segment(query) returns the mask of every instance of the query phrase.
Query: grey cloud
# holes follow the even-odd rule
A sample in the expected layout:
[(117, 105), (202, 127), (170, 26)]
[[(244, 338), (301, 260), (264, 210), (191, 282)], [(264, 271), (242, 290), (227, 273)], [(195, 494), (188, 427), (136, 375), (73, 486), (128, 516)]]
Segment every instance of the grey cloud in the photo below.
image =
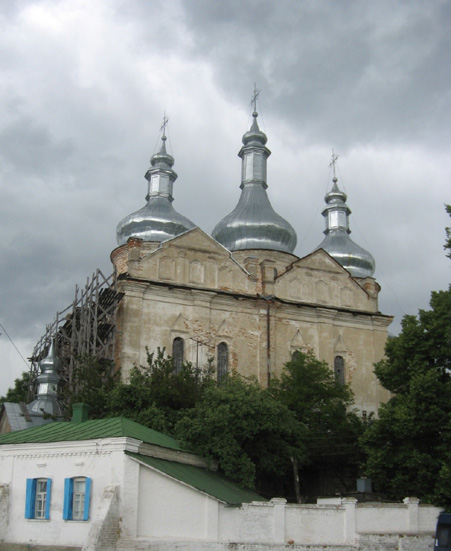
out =
[[(0, 39), (5, 55), (0, 63), (0, 257), (2, 261), (2, 285), (0, 289), (0, 319), (15, 337), (40, 335), (56, 313), (72, 301), (75, 283), (82, 285), (96, 267), (110, 274), (109, 254), (115, 246), (115, 226), (121, 218), (144, 205), (146, 183), (143, 177), (155, 148), (164, 109), (168, 111), (177, 174), (174, 207), (207, 232), (236, 205), (240, 192), (240, 161), (237, 156), (250, 114), (249, 102), (254, 82), (262, 89), (259, 121), (269, 137), (269, 195), (274, 208), (294, 225), (299, 239), (298, 255), (307, 254), (322, 241), (324, 195), (330, 183), (328, 167), (332, 146), (340, 155), (340, 181), (350, 197), (352, 239), (372, 252), (377, 262), (376, 277), (381, 284), (380, 309), (399, 316), (427, 306), (430, 290), (447, 286), (450, 264), (443, 253), (444, 225), (450, 225), (442, 204), (450, 201), (448, 160), (450, 111), (450, 5), (445, 2), (394, 1), (360, 2), (261, 0), (214, 2), (207, 0), (141, 2), (114, 0), (96, 3), (105, 9), (97, 23), (95, 9), (89, 22), (93, 51), (84, 36), (83, 23), (68, 38), (63, 31), (50, 33), (29, 26), (24, 34), (20, 13), (32, 6), (53, 10), (55, 2), (38, 0), (2, 4), (0, 22), (9, 35)], [(81, 9), (79, 0), (57, 3)]]
[(42, 176), (54, 174), (56, 167), (64, 164), (74, 151), (73, 145), (67, 140), (60, 142), (51, 138), (50, 131), (28, 117), (22, 117), (4, 126), (0, 131), (0, 159), (14, 170), (19, 170), (25, 176), (33, 175), (38, 173)]
[(264, 103), (274, 116), (284, 117), (308, 134), (310, 140), (321, 141), (325, 138), (344, 144), (363, 142), (393, 142), (420, 141), (433, 138), (428, 129), (435, 127), (437, 143), (448, 139), (450, 116), (445, 101), (450, 98), (451, 79), (447, 68), (451, 60), (450, 6), (446, 3), (390, 2), (367, 3), (307, 2), (239, 2), (216, 3), (199, 0), (184, 6), (187, 26), (196, 38), (193, 47), (198, 57), (209, 58), (215, 69), (218, 82), (238, 102), (249, 96), (254, 79), (264, 91)]

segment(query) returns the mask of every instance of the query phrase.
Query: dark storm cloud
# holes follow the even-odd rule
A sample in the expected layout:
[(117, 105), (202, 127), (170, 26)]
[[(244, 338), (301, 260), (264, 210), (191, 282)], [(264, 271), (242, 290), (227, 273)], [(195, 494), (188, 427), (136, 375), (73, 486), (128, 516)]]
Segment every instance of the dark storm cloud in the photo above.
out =
[(214, 67), (218, 82), (238, 101), (242, 101), (254, 79), (264, 91), (265, 110), (290, 120), (313, 141), (328, 139), (344, 145), (365, 142), (398, 142), (432, 140), (438, 147), (449, 140), (450, 111), (449, 104), (451, 99), (449, 66), (451, 62), (451, 5), (447, 2), (271, 2), (207, 2), (200, 0), (184, 4), (187, 26), (196, 38), (192, 46), (199, 58), (208, 58)]
[[(121, 218), (145, 205), (146, 183), (143, 176), (156, 149), (164, 110), (170, 116), (168, 143), (179, 177), (174, 186), (174, 207), (207, 232), (236, 205), (239, 195), (241, 138), (251, 120), (249, 103), (255, 81), (260, 89), (259, 122), (267, 134), (272, 154), (268, 162), (268, 193), (275, 210), (290, 221), (298, 233), (297, 255), (309, 254), (323, 240), (323, 198), (331, 183), (329, 164), (332, 147), (339, 153), (339, 183), (348, 194), (353, 239), (376, 257), (376, 278), (382, 285), (380, 310), (396, 316), (395, 332), (402, 315), (427, 306), (430, 291), (448, 285), (451, 265), (443, 253), (444, 226), (450, 224), (442, 203), (451, 202), (449, 187), (450, 174), (451, 10), (450, 2), (365, 1), (179, 0), (144, 2), (136, 0), (26, 0), (2, 3), (0, 11), (0, 253), (1, 260), (0, 319), (14, 339), (26, 345), (25, 356), (56, 313), (72, 302), (75, 284), (83, 285), (97, 266), (107, 275), (112, 270), (108, 255), (115, 246), (115, 227)], [(0, 335), (0, 354), (7, 354), (6, 343)]]

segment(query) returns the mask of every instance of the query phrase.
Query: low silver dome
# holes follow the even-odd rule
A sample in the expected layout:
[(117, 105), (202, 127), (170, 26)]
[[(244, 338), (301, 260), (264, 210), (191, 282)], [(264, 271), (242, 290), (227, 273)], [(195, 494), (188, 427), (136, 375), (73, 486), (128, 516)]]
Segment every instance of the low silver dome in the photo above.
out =
[(196, 227), (194, 223), (176, 211), (172, 206), (173, 196), (173, 184), (178, 176), (172, 168), (174, 161), (173, 157), (167, 153), (165, 145), (166, 137), (163, 133), (161, 147), (159, 152), (151, 157), (151, 167), (144, 176), (148, 181), (148, 193), (146, 197), (147, 203), (144, 207), (121, 220), (117, 227), (117, 241), (119, 245), (125, 244), (130, 237), (140, 238), (144, 241), (163, 242)]
[(347, 195), (338, 188), (337, 183), (337, 178), (333, 177), (333, 189), (324, 197), (327, 205), (322, 213), (325, 218), (326, 222), (325, 238), (316, 250), (323, 249), (329, 254), (355, 277), (372, 277), (375, 270), (375, 261), (372, 255), (367, 251), (355, 243), (349, 236), (350, 232), (348, 216), (352, 213), (346, 203)]
[(243, 135), (243, 146), (238, 154), (242, 161), (242, 172), (241, 195), (237, 205), (233, 211), (219, 222), (213, 230), (212, 235), (215, 239), (231, 251), (250, 249), (266, 249), (292, 253), (297, 243), (296, 233), (291, 225), (273, 210), (267, 194), (266, 171), (266, 162), (271, 152), (265, 145), (268, 137), (258, 128), (257, 118), (258, 114), (254, 110), (253, 115), (253, 123), (250, 130)]
[(61, 417), (64, 412), (63, 406), (59, 400), (58, 391), (58, 387), (60, 382), (60, 378), (57, 371), (60, 367), (60, 361), (56, 355), (54, 343), (52, 342), (49, 349), (47, 357), (40, 361), (41, 374), (36, 378), (37, 386), (37, 396), (28, 406), (28, 410), (32, 413), (42, 415), (46, 414), (56, 417)]

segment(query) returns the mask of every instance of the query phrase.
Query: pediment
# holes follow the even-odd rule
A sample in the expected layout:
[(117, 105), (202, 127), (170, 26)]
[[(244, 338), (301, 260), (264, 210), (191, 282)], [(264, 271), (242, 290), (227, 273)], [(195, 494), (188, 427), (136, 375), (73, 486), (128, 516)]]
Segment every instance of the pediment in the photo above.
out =
[(298, 329), (290, 343), (290, 347), (293, 349), (305, 349), (308, 347), (307, 346), (302, 336), (301, 332)]
[(346, 269), (345, 269), (324, 250), (320, 249), (311, 254), (294, 262), (288, 269), (277, 278), (275, 286), (275, 295), (280, 298), (292, 301), (332, 307), (347, 308), (355, 310), (376, 310), (377, 304), (349, 273)]
[(188, 323), (180, 313), (171, 327), (171, 331), (173, 332), (180, 333), (184, 333), (188, 332), (188, 327), (189, 327)]
[(334, 346), (334, 352), (339, 353), (345, 353), (349, 350), (348, 349), (341, 334), (340, 334), (336, 340)]
[(158, 251), (170, 248), (177, 248), (185, 250), (189, 250), (191, 249), (211, 254), (219, 255), (228, 258), (230, 257), (230, 252), (223, 246), (199, 228), (195, 228), (178, 236), (162, 243)]
[(250, 293), (254, 292), (255, 284), (249, 274), (231, 255), (227, 249), (200, 229), (196, 228), (162, 243), (155, 250), (145, 251), (130, 263), (128, 267), (131, 276), (151, 281), (156, 280), (175, 285), (192, 286), (198, 288), (217, 289), (229, 292), (235, 292)]
[(220, 323), (216, 333), (218, 337), (231, 337), (232, 333), (229, 325), (225, 319)]
[(325, 251), (323, 249), (319, 249), (295, 262), (292, 266), (295, 267), (295, 266), (313, 270), (317, 270), (330, 272), (335, 273), (344, 273), (348, 275), (350, 273), (346, 270), (334, 259)]

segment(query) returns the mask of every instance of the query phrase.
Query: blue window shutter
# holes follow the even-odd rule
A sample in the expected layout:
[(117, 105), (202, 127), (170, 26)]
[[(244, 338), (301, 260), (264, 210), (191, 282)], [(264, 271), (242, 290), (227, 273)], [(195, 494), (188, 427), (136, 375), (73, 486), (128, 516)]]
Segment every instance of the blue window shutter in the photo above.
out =
[(45, 519), (48, 520), (50, 519), (50, 507), (51, 493), (51, 489), (52, 481), (49, 477), (49, 479), (47, 479), (47, 485), (46, 502)]
[(85, 494), (84, 509), (84, 513), (83, 520), (85, 521), (89, 520), (90, 497), (91, 495), (91, 478), (86, 478)]
[(63, 520), (70, 520), (72, 517), (72, 510), (73, 488), (73, 480), (70, 478), (66, 478), (64, 485), (64, 492), (63, 515)]
[(33, 519), (35, 515), (35, 508), (36, 486), (36, 479), (26, 479), (26, 493), (25, 514), (25, 518), (29, 519)]

